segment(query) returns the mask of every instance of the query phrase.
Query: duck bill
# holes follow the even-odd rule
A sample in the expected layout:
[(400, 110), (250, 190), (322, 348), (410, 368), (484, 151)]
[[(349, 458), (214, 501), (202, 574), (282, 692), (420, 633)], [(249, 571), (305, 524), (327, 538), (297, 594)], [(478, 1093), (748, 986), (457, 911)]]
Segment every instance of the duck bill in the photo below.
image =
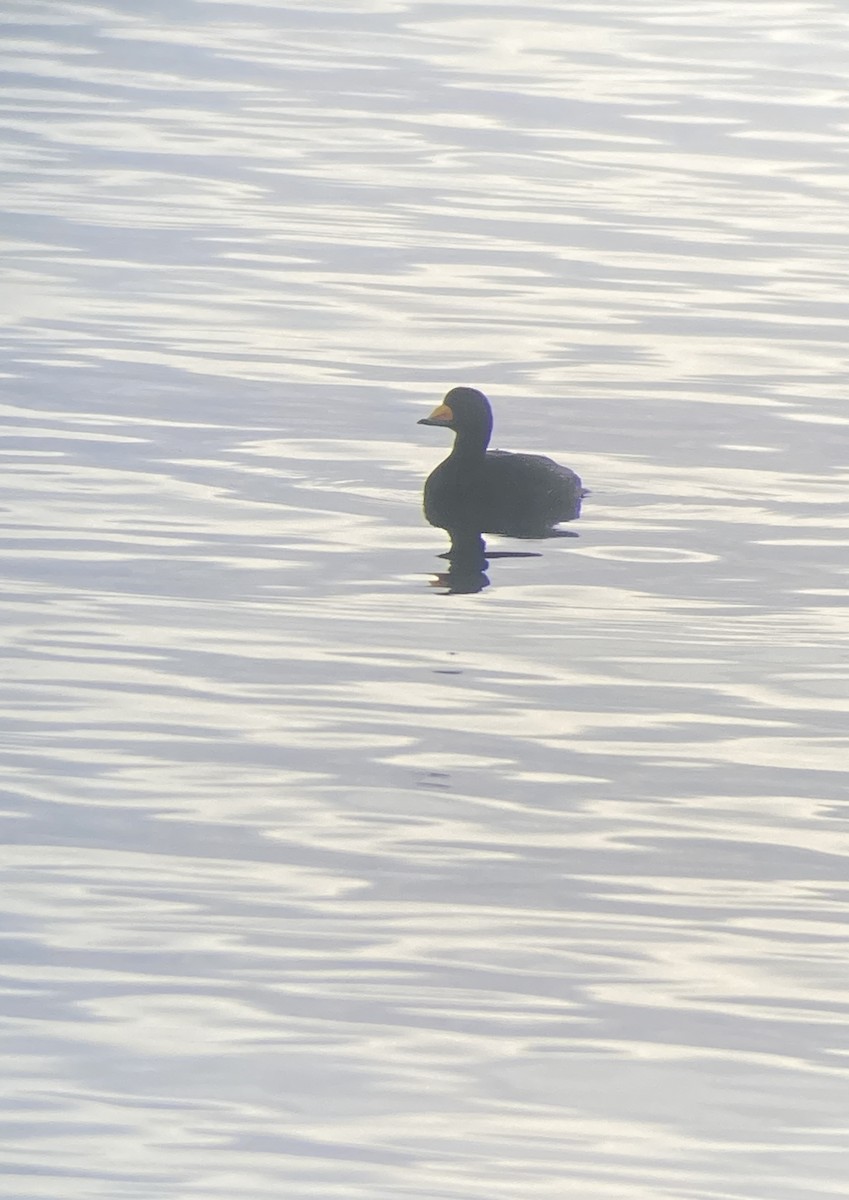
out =
[(425, 425), (443, 427), (450, 427), (454, 419), (454, 414), (452, 409), (447, 405), (441, 404), (432, 411), (427, 418), (421, 419), (417, 423), (421, 425)]

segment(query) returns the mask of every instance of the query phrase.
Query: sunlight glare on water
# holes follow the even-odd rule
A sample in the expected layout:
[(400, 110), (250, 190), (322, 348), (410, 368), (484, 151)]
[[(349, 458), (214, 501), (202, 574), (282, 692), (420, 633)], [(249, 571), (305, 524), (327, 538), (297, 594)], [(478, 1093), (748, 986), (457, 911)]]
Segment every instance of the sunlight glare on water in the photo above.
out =
[[(849, 235), (846, 85), (849, 15), (832, 0), (557, 5), (201, 0), (143, 5), (8, 0), (3, 12), (2, 440), (4, 951), (1, 1163), (11, 1197), (396, 1200), (797, 1200), (847, 1191), (847, 633), (846, 269)], [(494, 400), (497, 445), (544, 452), (577, 469), (592, 491), (569, 539), (488, 541), (489, 564), (452, 595), (445, 534), (422, 519), (421, 482), (447, 450), (447, 434), (415, 424), (456, 383), (483, 388)]]

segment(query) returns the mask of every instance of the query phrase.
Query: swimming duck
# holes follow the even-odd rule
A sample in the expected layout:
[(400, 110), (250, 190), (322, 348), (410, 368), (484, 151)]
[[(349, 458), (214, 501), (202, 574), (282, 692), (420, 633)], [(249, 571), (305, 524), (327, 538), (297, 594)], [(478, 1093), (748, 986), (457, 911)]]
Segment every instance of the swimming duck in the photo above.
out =
[(456, 433), (453, 449), (447, 458), (431, 473), (424, 487), (424, 512), (429, 524), (449, 530), (466, 528), (485, 533), (522, 537), (548, 537), (557, 523), (579, 517), (582, 497), (586, 494), (578, 474), (543, 455), (487, 450), (492, 430), (492, 411), (486, 396), (474, 388), (457, 387), (448, 392), (441, 404), (417, 424), (448, 428)]

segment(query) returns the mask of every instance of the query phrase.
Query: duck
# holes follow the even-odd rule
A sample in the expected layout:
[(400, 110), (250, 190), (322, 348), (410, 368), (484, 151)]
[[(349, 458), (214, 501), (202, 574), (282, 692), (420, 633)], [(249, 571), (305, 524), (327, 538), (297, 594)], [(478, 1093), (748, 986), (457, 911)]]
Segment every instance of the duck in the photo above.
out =
[(424, 516), (431, 525), (450, 531), (466, 530), (524, 538), (556, 537), (555, 525), (580, 517), (582, 499), (587, 493), (578, 474), (545, 455), (488, 450), (493, 424), (492, 410), (486, 395), (474, 388), (462, 386), (451, 389), (437, 407), (417, 424), (449, 429), (456, 435), (450, 455), (429, 475), (424, 487)]

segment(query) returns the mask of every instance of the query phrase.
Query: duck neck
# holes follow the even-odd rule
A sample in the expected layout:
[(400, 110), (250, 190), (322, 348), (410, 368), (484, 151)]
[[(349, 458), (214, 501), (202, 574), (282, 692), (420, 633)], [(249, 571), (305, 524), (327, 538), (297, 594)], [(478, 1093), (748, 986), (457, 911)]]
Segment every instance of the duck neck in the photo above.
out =
[(465, 429), (456, 435), (450, 457), (456, 462), (471, 462), (480, 460), (484, 458), (491, 434), (491, 426), (478, 429)]

